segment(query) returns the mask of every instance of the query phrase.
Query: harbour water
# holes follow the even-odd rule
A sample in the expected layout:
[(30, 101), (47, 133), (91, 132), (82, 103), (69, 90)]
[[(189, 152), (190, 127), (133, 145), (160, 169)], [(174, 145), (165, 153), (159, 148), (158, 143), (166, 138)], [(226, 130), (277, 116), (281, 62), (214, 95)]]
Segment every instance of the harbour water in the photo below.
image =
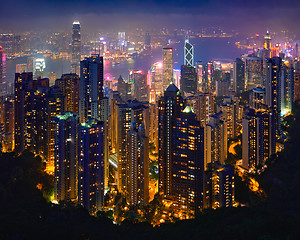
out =
[[(245, 53), (245, 50), (240, 49), (234, 44), (238, 39), (225, 37), (223, 38), (191, 38), (190, 41), (194, 46), (194, 58), (195, 62), (200, 60), (205, 63), (209, 61), (216, 60), (226, 62), (232, 62), (235, 58), (240, 56)], [(134, 59), (130, 59), (127, 61), (123, 61), (115, 65), (112, 61), (105, 60), (104, 65), (104, 74), (110, 74), (116, 80), (121, 74), (123, 78), (127, 78), (129, 70), (141, 70), (148, 71), (153, 63), (162, 60), (162, 48), (157, 48), (152, 51), (151, 55), (146, 55), (148, 56), (141, 55)], [(45, 58), (46, 66), (46, 76), (48, 72), (55, 72), (58, 79), (62, 73), (70, 73), (70, 61), (62, 59), (52, 59), (48, 57)], [(174, 48), (174, 68), (178, 70), (183, 63), (183, 49), (184, 39), (178, 39), (175, 41), (169, 46)], [(25, 57), (7, 60), (6, 69), (7, 82), (13, 82), (16, 66), (16, 64), (27, 63), (27, 57)], [(36, 57), (41, 57), (37, 55)]]

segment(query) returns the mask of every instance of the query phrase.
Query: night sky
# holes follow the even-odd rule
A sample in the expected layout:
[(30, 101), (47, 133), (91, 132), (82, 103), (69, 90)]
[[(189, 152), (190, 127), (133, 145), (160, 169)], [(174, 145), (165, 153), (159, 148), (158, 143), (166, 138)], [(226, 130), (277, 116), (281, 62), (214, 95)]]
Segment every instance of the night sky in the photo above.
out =
[(300, 20), (300, 0), (292, 0), (281, 1), (261, 0), (246, 1), (236, 0), (177, 0), (173, 1), (145, 0), (126, 1), (118, 0), (48, 0), (44, 1), (32, 0), (1, 0), (0, 30), (31, 30), (39, 28), (62, 29), (69, 27), (71, 21), (76, 18), (85, 23), (87, 31), (97, 28), (115, 28), (115, 30), (132, 27), (171, 26), (197, 28), (205, 26), (214, 26), (218, 25), (228, 29), (233, 28), (242, 31), (253, 31), (268, 28), (272, 28), (275, 30), (286, 28), (292, 30), (297, 30)]

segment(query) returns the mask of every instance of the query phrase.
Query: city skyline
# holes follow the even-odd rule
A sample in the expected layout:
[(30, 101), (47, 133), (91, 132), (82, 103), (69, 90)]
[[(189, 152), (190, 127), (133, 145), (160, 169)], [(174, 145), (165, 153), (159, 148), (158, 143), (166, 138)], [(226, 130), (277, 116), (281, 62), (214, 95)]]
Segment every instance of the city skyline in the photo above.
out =
[[(93, 239), (97, 236), (111, 235), (109, 231), (91, 230), (98, 226), (113, 226), (116, 231), (128, 229), (118, 237), (125, 238), (126, 234), (137, 226), (148, 231), (137, 232), (141, 238), (152, 238), (161, 230), (155, 226), (181, 226), (179, 232), (191, 227), (209, 229), (208, 236), (218, 235), (222, 221), (225, 233), (212, 239), (231, 237), (235, 234), (246, 238), (256, 234), (260, 237), (277, 236), (277, 232), (270, 232), (270, 228), (282, 223), (277, 219), (294, 220), (299, 210), (299, 155), (298, 151), (300, 127), (300, 34), (294, 27), (300, 20), (297, 14), (300, 4), (293, 0), (283, 3), (275, 0), (243, 2), (232, 0), (225, 3), (220, 0), (162, 1), (150, 0), (146, 2), (113, 0), (112, 2), (89, 0), (82, 2), (78, 0), (46, 1), (39, 4), (39, 11), (48, 10), (42, 17), (39, 25), (29, 24), (41, 15), (29, 16), (32, 12), (37, 12), (35, 0), (25, 3), (21, 0), (14, 0), (17, 15), (24, 5), (19, 17), (28, 14), (20, 32), (13, 26), (17, 21), (12, 20), (6, 13), (0, 16), (0, 24), (5, 18), (14, 32), (0, 29), (0, 173), (0, 211), (0, 221), (12, 226), (1, 228), (0, 235), (13, 239), (17, 236), (29, 237), (33, 227), (51, 236), (59, 233), (59, 237)], [(96, 11), (100, 6), (105, 14), (111, 13), (110, 20), (97, 24), (100, 19), (107, 18)], [(235, 228), (238, 223), (247, 226), (248, 232), (239, 233)], [(285, 233), (292, 225), (280, 231), (286, 237), (295, 236), (294, 232)], [(184, 236), (194, 237), (206, 233), (201, 229), (197, 235), (186, 232)], [(119, 19), (128, 14), (133, 15), (120, 25)], [(259, 221), (247, 217), (254, 210), (255, 217), (262, 216)], [(62, 218), (66, 228), (54, 227)], [(212, 222), (204, 226), (199, 222), (212, 218)], [(9, 12), (12, 5), (6, 2), (4, 8)], [(156, 15), (153, 21), (147, 23), (147, 17)], [(165, 239), (172, 236), (172, 232), (165, 231)], [(66, 19), (69, 27), (63, 30)], [(143, 237), (150, 230), (154, 234)], [(33, 30), (27, 31), (26, 23)], [(58, 16), (54, 22), (48, 22)], [(246, 23), (250, 17), (253, 21)]]

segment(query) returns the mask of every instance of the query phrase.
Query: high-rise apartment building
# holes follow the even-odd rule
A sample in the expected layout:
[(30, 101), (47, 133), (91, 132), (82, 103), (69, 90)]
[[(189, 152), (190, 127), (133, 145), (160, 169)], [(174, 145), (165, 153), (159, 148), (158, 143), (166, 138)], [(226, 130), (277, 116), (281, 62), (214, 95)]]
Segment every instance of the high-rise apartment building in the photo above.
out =
[(66, 112), (61, 115), (55, 116), (55, 167), (54, 190), (54, 199), (58, 202), (63, 200), (70, 201), (75, 201), (77, 198), (78, 189), (77, 188), (78, 164), (78, 151), (77, 146), (78, 142), (77, 133), (77, 126), (79, 122), (79, 116), (75, 113), (70, 112)]
[(93, 55), (93, 56), (86, 58), (80, 62), (80, 77), (79, 100), (79, 109), (80, 121), (81, 123), (85, 122), (90, 118), (99, 119), (100, 111), (100, 101), (103, 97), (103, 58), (98, 55)]
[(227, 133), (227, 122), (222, 120), (223, 119), (222, 112), (218, 112), (220, 113), (213, 114), (210, 118), (209, 123), (205, 125), (204, 132), (204, 164), (205, 170), (207, 170), (209, 164), (213, 164), (217, 162), (218, 162), (223, 165), (225, 160), (227, 157), (227, 140), (228, 142)]
[(78, 203), (84, 207), (89, 210), (90, 214), (96, 214), (96, 212), (102, 209), (104, 200), (104, 150), (105, 146), (104, 135), (104, 126), (103, 122), (95, 119), (90, 119), (84, 123), (80, 123), (78, 126)]
[(172, 135), (172, 160), (170, 163), (171, 181), (170, 196), (178, 205), (187, 209), (187, 214), (190, 216), (194, 216), (196, 212), (201, 210), (203, 206), (203, 184), (204, 162), (204, 129), (200, 126), (200, 122), (196, 120), (196, 116), (193, 112), (191, 107), (188, 104), (176, 119), (173, 125)]
[(209, 122), (209, 118), (213, 115), (215, 111), (214, 108), (214, 100), (215, 98), (213, 94), (211, 93), (201, 93), (194, 96), (189, 97), (186, 99), (188, 104), (193, 108), (193, 110), (195, 113), (198, 121), (200, 121), (200, 125), (203, 127)]
[(266, 82), (266, 105), (272, 109), (274, 115), (275, 123), (274, 121), (276, 132), (276, 136), (279, 137), (281, 133), (281, 99), (282, 95), (281, 91), (282, 65), (282, 59), (277, 57), (273, 57), (275, 58), (272, 58), (267, 61)]
[(268, 109), (257, 111), (250, 109), (245, 115), (242, 121), (242, 166), (246, 169), (255, 169), (258, 165), (263, 166), (265, 162), (271, 155), (275, 153), (276, 143), (275, 132), (274, 119), (272, 111)]
[(133, 100), (126, 103), (117, 104), (116, 113), (116, 125), (112, 126), (117, 129), (115, 134), (116, 140), (116, 150), (118, 161), (118, 165), (117, 182), (118, 190), (126, 196), (128, 196), (128, 183), (129, 179), (128, 170), (129, 163), (128, 162), (128, 147), (127, 134), (130, 130), (133, 123), (135, 123), (136, 128), (139, 129), (140, 126), (144, 125), (145, 132), (145, 136), (148, 137), (149, 129), (149, 110), (147, 104)]
[(180, 113), (184, 108), (184, 100), (180, 93), (178, 88), (172, 83), (165, 91), (163, 96), (159, 99), (158, 104), (158, 148), (159, 156), (158, 160), (159, 170), (159, 192), (167, 196), (171, 195), (172, 185), (172, 174), (171, 167), (173, 155), (172, 149), (173, 145), (172, 143), (173, 135), (173, 127), (177, 117), (180, 117)]
[(234, 167), (231, 165), (220, 165), (219, 163), (215, 163), (209, 167), (209, 169), (205, 172), (204, 187), (204, 208), (210, 208), (215, 209), (223, 207), (229, 207), (233, 206), (234, 200)]
[(60, 79), (55, 80), (55, 85), (58, 86), (62, 93), (63, 93), (65, 102), (64, 103), (64, 107), (65, 111), (70, 111), (79, 114), (79, 77), (75, 73), (72, 73), (68, 74), (63, 74)]
[(263, 59), (255, 56), (247, 56), (245, 59), (245, 77), (246, 89), (249, 90), (253, 89), (255, 87), (260, 87), (264, 85), (263, 80)]
[(285, 115), (291, 113), (293, 108), (294, 98), (294, 79), (295, 75), (293, 66), (288, 61), (284, 61), (283, 63), (281, 77), (281, 115)]
[(129, 131), (127, 134), (127, 149), (128, 171), (127, 194), (128, 201), (132, 205), (137, 205), (139, 204), (143, 205), (147, 205), (149, 201), (149, 139), (146, 135), (144, 125), (140, 125), (137, 129), (137, 123), (133, 122)]

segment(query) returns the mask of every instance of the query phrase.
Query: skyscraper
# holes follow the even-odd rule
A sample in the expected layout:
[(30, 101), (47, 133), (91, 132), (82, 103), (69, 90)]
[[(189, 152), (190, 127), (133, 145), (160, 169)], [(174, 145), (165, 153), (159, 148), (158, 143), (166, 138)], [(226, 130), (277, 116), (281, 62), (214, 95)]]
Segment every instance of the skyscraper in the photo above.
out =
[(0, 45), (0, 96), (2, 96), (6, 95), (8, 90), (7, 87), (8, 87), (6, 81), (6, 57), (4, 51), (4, 50)]
[(242, 164), (244, 168), (249, 169), (255, 169), (258, 165), (263, 166), (268, 157), (275, 153), (275, 139), (275, 132), (274, 119), (272, 115), (272, 111), (268, 109), (257, 111), (251, 109), (247, 112), (242, 120), (242, 157), (243, 161)]
[(268, 58), (271, 58), (271, 36), (268, 30), (266, 34), (264, 37), (264, 48), (266, 52), (266, 56), (264, 57)]
[(72, 47), (71, 66), (71, 72), (76, 74), (79, 75), (80, 71), (81, 50), (81, 42), (80, 29), (80, 25), (79, 21), (75, 21), (73, 22), (72, 31)]
[(282, 64), (282, 59), (277, 57), (273, 57), (275, 58), (272, 58), (267, 61), (266, 90), (266, 103), (273, 111), (275, 122), (274, 121), (276, 132), (276, 136), (279, 137), (281, 133), (281, 86)]
[(147, 50), (151, 50), (151, 38), (149, 32), (146, 32), (145, 35), (145, 49)]
[(249, 105), (252, 109), (259, 110), (263, 108), (264, 108), (265, 103), (266, 99), (266, 92), (264, 88), (258, 87), (257, 88), (253, 88), (251, 93), (250, 96), (250, 100)]
[(123, 79), (121, 75), (120, 76), (118, 79), (118, 82), (117, 89), (121, 98), (125, 101), (127, 101), (130, 96), (129, 94), (130, 90), (130, 85)]
[(124, 32), (118, 32), (118, 38), (119, 46), (122, 48), (124, 48), (125, 44), (126, 37), (126, 33)]
[(55, 118), (57, 115), (61, 115), (65, 110), (64, 109), (65, 100), (64, 102), (65, 97), (60, 89), (56, 86), (52, 86), (48, 91), (46, 98), (47, 98), (46, 109), (45, 113), (47, 119), (47, 123), (45, 127), (46, 131), (46, 144), (44, 154), (44, 156), (46, 160), (46, 168), (47, 172), (53, 174), (54, 172), (55, 166), (54, 161), (55, 163), (55, 129), (56, 125), (55, 122)]
[(171, 48), (163, 48), (163, 92), (173, 81), (173, 49)]
[(231, 165), (221, 165), (220, 163), (216, 163), (211, 165), (205, 173), (204, 186), (204, 208), (210, 208), (215, 209), (223, 207), (231, 207), (234, 202), (234, 167)]
[(197, 91), (197, 75), (195, 67), (190, 65), (184, 66), (186, 65), (182, 65), (181, 68), (181, 78), (180, 82), (181, 86), (180, 89), (185, 92), (195, 94)]
[(103, 122), (93, 119), (89, 119), (86, 123), (82, 123), (78, 125), (78, 203), (83, 206), (89, 210), (90, 214), (96, 214), (97, 211), (101, 210), (103, 206), (104, 196), (104, 142), (104, 129)]
[(3, 128), (4, 132), (2, 142), (2, 151), (5, 152), (10, 152), (14, 150), (14, 124), (12, 124), (14, 121), (14, 103), (13, 98), (7, 98), (3, 103)]
[(86, 58), (80, 62), (80, 77), (79, 100), (79, 109), (80, 121), (81, 123), (86, 122), (88, 118), (92, 118), (99, 119), (100, 112), (100, 101), (103, 97), (103, 58), (98, 55), (93, 55), (92, 57)]
[(214, 100), (215, 98), (213, 94), (211, 93), (202, 93), (195, 96), (188, 97), (187, 100), (186, 98), (188, 104), (192, 107), (196, 115), (198, 121), (200, 121), (200, 125), (203, 127), (209, 122), (209, 118), (214, 114)]
[(151, 88), (154, 89), (155, 92), (157, 96), (158, 96), (162, 95), (164, 91), (163, 86), (164, 82), (163, 81), (163, 65), (161, 62), (157, 62), (153, 64), (150, 71), (151, 71)]
[(195, 64), (197, 75), (197, 81), (198, 79), (197, 86), (197, 90), (200, 92), (204, 92), (205, 90), (206, 73), (205, 68), (205, 64), (200, 61), (201, 62), (196, 62)]
[(135, 123), (136, 129), (139, 129), (140, 126), (144, 125), (145, 131), (145, 136), (148, 137), (149, 129), (149, 111), (148, 107), (143, 103), (133, 100), (126, 103), (121, 103), (117, 104), (117, 108), (116, 125), (113, 125), (114, 128), (116, 128), (117, 132), (115, 136), (116, 138), (116, 149), (118, 161), (118, 175), (117, 180), (118, 190), (126, 196), (128, 196), (128, 183), (129, 179), (128, 170), (129, 163), (128, 162), (128, 149), (127, 134), (130, 130), (133, 123)]
[(245, 89), (245, 65), (243, 61), (239, 58), (236, 58), (233, 65), (233, 90), (238, 94), (242, 93)]
[(149, 86), (147, 82), (148, 78), (147, 72), (143, 71), (131, 71), (130, 74), (129, 78), (131, 83), (132, 81), (134, 86), (133, 97), (139, 101), (143, 102), (145, 101), (149, 101)]
[(34, 77), (37, 78), (44, 78), (45, 76), (46, 65), (45, 60), (44, 58), (39, 58), (35, 59), (34, 73)]
[(136, 122), (132, 122), (130, 131), (127, 134), (127, 145), (128, 169), (127, 198), (131, 205), (136, 205), (140, 204), (143, 205), (147, 205), (149, 201), (149, 139), (146, 135), (144, 125), (141, 125), (137, 128)]
[(210, 119), (209, 123), (205, 126), (204, 133), (204, 159), (205, 169), (207, 169), (209, 164), (214, 164), (218, 162), (223, 165), (225, 160), (227, 157), (227, 140), (228, 142), (227, 133), (227, 123), (221, 119), (224, 117), (220, 116), (224, 113), (220, 112), (211, 116)]
[(60, 79), (55, 80), (55, 84), (61, 91), (63, 93), (65, 102), (64, 103), (64, 107), (65, 111), (70, 111), (79, 114), (79, 77), (75, 73), (72, 73), (68, 74), (63, 74)]
[(246, 57), (245, 72), (245, 77), (246, 89), (249, 90), (253, 89), (255, 87), (263, 86), (263, 59), (255, 56), (248, 56)]
[(200, 122), (196, 120), (196, 116), (192, 111), (192, 109), (188, 104), (174, 122), (172, 133), (172, 161), (170, 162), (171, 182), (171, 190), (170, 190), (172, 198), (180, 206), (186, 207), (189, 216), (194, 216), (195, 212), (201, 210), (203, 206), (203, 184), (204, 162), (204, 129), (200, 126)]
[(283, 63), (281, 77), (281, 115), (285, 115), (291, 113), (293, 108), (294, 100), (294, 73), (294, 69), (292, 65), (288, 61), (284, 61)]
[(159, 192), (167, 196), (172, 194), (172, 174), (171, 167), (173, 155), (172, 152), (173, 143), (172, 145), (173, 129), (174, 123), (177, 117), (180, 117), (180, 113), (184, 108), (184, 100), (180, 93), (178, 88), (172, 83), (165, 91), (163, 96), (159, 99), (158, 106), (158, 123), (159, 121), (158, 130), (158, 148), (159, 156), (158, 160), (159, 170)]
[(238, 133), (237, 129), (238, 123), (239, 107), (239, 103), (238, 98), (232, 97), (225, 97), (223, 101), (218, 107), (219, 111), (220, 111), (224, 114), (221, 115), (222, 120), (225, 122), (226, 122), (227, 130), (227, 134), (228, 138), (234, 139), (237, 135)]
[(68, 201), (72, 201), (76, 200), (78, 191), (77, 186), (77, 179), (78, 163), (77, 158), (78, 154), (77, 149), (77, 127), (79, 120), (79, 116), (75, 113), (70, 112), (66, 112), (61, 115), (56, 116), (55, 119), (56, 126), (55, 129), (55, 168), (54, 191), (54, 199), (58, 202), (64, 200)]
[(184, 44), (184, 65), (187, 66), (194, 66), (194, 48), (192, 44), (190, 43), (188, 38), (186, 38)]

